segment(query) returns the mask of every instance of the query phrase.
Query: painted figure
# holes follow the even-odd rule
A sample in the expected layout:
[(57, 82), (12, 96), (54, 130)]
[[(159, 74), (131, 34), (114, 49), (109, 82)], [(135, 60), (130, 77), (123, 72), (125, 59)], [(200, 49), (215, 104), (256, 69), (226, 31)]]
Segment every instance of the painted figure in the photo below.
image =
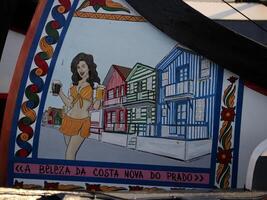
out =
[[(95, 109), (99, 109), (100, 105), (100, 101), (99, 98), (93, 98), (93, 90), (96, 83), (100, 84), (100, 79), (96, 70), (96, 64), (94, 63), (93, 56), (88, 54), (82, 53), (77, 54), (71, 62), (72, 81), (72, 85), (69, 90), (69, 94), (67, 97), (60, 86), (58, 94), (53, 94), (59, 96), (65, 105), (70, 109), (64, 114), (62, 124), (59, 130), (64, 136), (64, 138), (67, 148), (66, 147), (65, 159), (70, 160), (76, 160), (76, 155), (81, 145), (84, 141), (90, 134), (90, 129), (91, 121), (90, 110)], [(53, 91), (53, 85), (52, 88)]]

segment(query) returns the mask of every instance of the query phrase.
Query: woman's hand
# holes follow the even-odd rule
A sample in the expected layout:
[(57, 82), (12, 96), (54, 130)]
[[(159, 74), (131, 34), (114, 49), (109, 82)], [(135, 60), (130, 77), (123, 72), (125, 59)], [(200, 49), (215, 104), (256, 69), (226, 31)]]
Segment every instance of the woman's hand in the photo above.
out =
[(93, 109), (95, 110), (99, 110), (101, 105), (101, 104), (100, 100), (96, 100), (93, 105)]

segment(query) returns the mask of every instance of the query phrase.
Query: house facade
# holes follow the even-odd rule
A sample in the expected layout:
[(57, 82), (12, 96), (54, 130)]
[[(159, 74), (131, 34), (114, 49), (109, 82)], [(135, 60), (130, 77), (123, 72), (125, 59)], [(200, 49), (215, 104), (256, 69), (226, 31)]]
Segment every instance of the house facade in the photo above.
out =
[(107, 132), (120, 132), (124, 133), (127, 132), (127, 108), (123, 106), (123, 99), (126, 95), (127, 89), (126, 79), (132, 69), (129, 68), (116, 65), (112, 65), (107, 74), (104, 80), (103, 84), (105, 87), (105, 94), (103, 106), (104, 114), (104, 131)]
[[(138, 141), (138, 149), (141, 150), (163, 155), (176, 158), (183, 160), (188, 160), (205, 155), (209, 154), (211, 150), (214, 120), (214, 110), (216, 90), (216, 82), (218, 74), (218, 65), (203, 57), (192, 52), (192, 51), (177, 46), (156, 66), (157, 74), (157, 89), (158, 93), (157, 98), (157, 106), (156, 135), (149, 140), (144, 138)], [(148, 143), (157, 146), (156, 148), (147, 148)]]
[(126, 96), (123, 100), (123, 105), (127, 108), (128, 112), (127, 118), (128, 130), (128, 134), (134, 134), (140, 136), (153, 136), (155, 133), (155, 121), (156, 123), (155, 114), (156, 86), (156, 74), (155, 69), (149, 66), (139, 63), (137, 63), (133, 68), (126, 80), (127, 82), (127, 92)]
[(64, 112), (63, 114), (63, 109), (52, 107), (48, 107), (48, 109), (44, 112), (42, 120), (43, 125), (61, 126), (59, 125), (61, 125), (63, 116)]

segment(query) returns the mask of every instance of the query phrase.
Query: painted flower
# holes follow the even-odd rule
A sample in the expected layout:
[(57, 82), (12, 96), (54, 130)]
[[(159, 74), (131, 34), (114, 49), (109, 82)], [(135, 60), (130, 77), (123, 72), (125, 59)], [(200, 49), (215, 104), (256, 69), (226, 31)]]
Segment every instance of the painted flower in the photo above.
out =
[(222, 121), (226, 121), (233, 122), (236, 114), (235, 113), (235, 107), (230, 108), (222, 107), (221, 115), (221, 119)]
[(90, 0), (90, 5), (94, 7), (94, 6), (98, 6), (103, 7), (101, 6), (106, 6), (106, 0)]
[(217, 162), (221, 164), (226, 164), (231, 163), (232, 155), (232, 149), (225, 150), (219, 147), (218, 149), (217, 156)]
[(235, 83), (235, 81), (239, 78), (232, 76), (226, 80), (230, 81), (232, 84)]

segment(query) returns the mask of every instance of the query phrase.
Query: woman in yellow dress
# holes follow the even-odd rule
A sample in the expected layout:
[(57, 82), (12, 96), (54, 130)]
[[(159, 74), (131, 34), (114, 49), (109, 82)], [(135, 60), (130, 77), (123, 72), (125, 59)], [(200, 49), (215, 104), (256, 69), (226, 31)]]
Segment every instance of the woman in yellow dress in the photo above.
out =
[(80, 53), (75, 56), (71, 63), (72, 81), (72, 85), (69, 91), (70, 96), (66, 96), (61, 88), (59, 92), (59, 96), (67, 108), (69, 108), (68, 112), (64, 114), (61, 127), (59, 129), (61, 133), (63, 133), (66, 145), (65, 159), (70, 160), (76, 160), (76, 155), (81, 145), (84, 141), (90, 134), (90, 127), (91, 123), (90, 108), (98, 109), (100, 105), (100, 100), (93, 100), (93, 89), (95, 83), (100, 83), (100, 79), (96, 70), (96, 65), (91, 54)]

